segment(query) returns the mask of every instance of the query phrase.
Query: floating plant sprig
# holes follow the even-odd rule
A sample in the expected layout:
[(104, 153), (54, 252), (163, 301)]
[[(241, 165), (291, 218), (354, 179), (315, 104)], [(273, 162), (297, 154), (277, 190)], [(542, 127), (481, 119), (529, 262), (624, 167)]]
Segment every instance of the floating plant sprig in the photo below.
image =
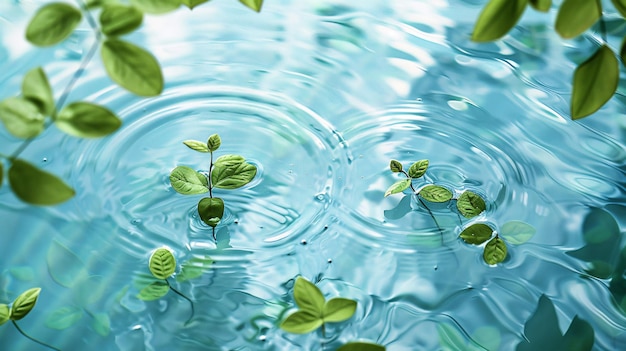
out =
[(6, 304), (0, 304), (0, 325), (4, 324), (10, 320), (18, 331), (18, 332), (30, 340), (41, 345), (54, 350), (60, 351), (61, 350), (48, 344), (40, 341), (28, 335), (21, 329), (17, 323), (17, 321), (23, 319), (34, 307), (41, 291), (41, 288), (31, 288), (18, 296), (10, 306)]
[(195, 140), (187, 140), (183, 142), (189, 148), (198, 152), (210, 154), (210, 161), (208, 175), (199, 172), (187, 166), (177, 166), (171, 173), (169, 178), (172, 186), (176, 192), (186, 195), (209, 193), (209, 197), (202, 198), (198, 204), (198, 212), (202, 221), (211, 227), (213, 239), (216, 240), (215, 228), (222, 219), (224, 212), (224, 202), (221, 198), (213, 196), (213, 188), (228, 189), (237, 189), (247, 184), (256, 177), (257, 170), (256, 166), (246, 162), (245, 158), (239, 155), (229, 154), (218, 157), (214, 162), (214, 153), (221, 145), (221, 139), (218, 134), (213, 134), (208, 138), (207, 143)]

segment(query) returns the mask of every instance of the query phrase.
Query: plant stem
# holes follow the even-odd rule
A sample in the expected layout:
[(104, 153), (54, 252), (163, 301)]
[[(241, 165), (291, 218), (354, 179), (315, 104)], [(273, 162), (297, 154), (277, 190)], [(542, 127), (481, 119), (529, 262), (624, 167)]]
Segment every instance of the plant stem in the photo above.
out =
[(61, 351), (61, 350), (50, 345), (40, 341), (30, 336), (23, 331), (18, 325), (15, 320), (11, 320), (13, 324), (20, 333), (21, 334), (25, 337), (32, 341), (48, 348), (53, 349), (51, 350)]
[(600, 30), (602, 38), (604, 44), (607, 44), (607, 31), (605, 17), (602, 15), (601, 15), (599, 20), (600, 24)]
[(165, 280), (170, 289), (175, 293), (181, 297), (185, 299), (190, 303), (191, 309), (191, 314), (189, 318), (185, 323), (186, 326), (193, 318), (195, 314), (195, 311), (193, 302), (187, 297), (179, 291), (171, 286), (170, 282), (167, 279)]
[(322, 337), (321, 343), (322, 351), (326, 350), (325, 349), (325, 345), (326, 345), (325, 341), (326, 337), (326, 333), (325, 324), (323, 323), (321, 327)]
[[(209, 187), (209, 192), (210, 198), (213, 198), (212, 191), (213, 186), (212, 185), (212, 170), (214, 165), (213, 162), (213, 153), (211, 150), (210, 155), (210, 160), (209, 175), (208, 179)], [(216, 244), (217, 244), (217, 240), (216, 235), (215, 226), (212, 226), (212, 236)]]
[[(410, 187), (414, 194), (422, 206), (426, 209), (436, 225), (441, 237), (441, 243), (444, 244), (444, 240), (443, 231), (435, 217), (433, 213), (419, 196), (417, 191), (414, 187), (411, 180)], [(406, 171), (402, 170), (401, 172), (409, 179), (412, 180), (412, 179)]]

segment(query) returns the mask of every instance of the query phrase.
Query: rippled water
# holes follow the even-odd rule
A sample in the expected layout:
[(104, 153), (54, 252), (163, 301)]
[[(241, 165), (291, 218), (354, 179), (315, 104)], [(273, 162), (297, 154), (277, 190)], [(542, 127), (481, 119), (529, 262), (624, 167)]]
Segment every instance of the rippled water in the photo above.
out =
[[(139, 99), (110, 83), (98, 58), (91, 63), (68, 101), (85, 99), (106, 105), (123, 118), (123, 129), (97, 141), (72, 138), (51, 127), (25, 150), (23, 157), (60, 176), (77, 190), (77, 196), (63, 205), (41, 208), (21, 204), (4, 185), (0, 190), (2, 298), (7, 303), (23, 290), (39, 285), (44, 290), (34, 311), (19, 324), (30, 334), (64, 350), (320, 350), (320, 334), (287, 335), (276, 326), (293, 302), (291, 287), (297, 274), (314, 281), (329, 296), (350, 297), (360, 302), (355, 318), (328, 329), (328, 350), (355, 339), (373, 340), (393, 350), (439, 350), (438, 325), (447, 324), (466, 337), (488, 329), (491, 342), (480, 344), (487, 350), (512, 350), (523, 338), (523, 328), (543, 292), (554, 302), (564, 332), (575, 314), (593, 324), (596, 350), (626, 349), (626, 317), (615, 307), (605, 281), (585, 276), (586, 263), (565, 254), (584, 245), (580, 225), (591, 208), (601, 207), (613, 214), (624, 232), (626, 225), (626, 122), (622, 83), (616, 96), (595, 116), (573, 123), (567, 115), (572, 70), (598, 42), (593, 35), (565, 43), (552, 32), (555, 11), (545, 15), (528, 12), (520, 25), (503, 42), (474, 44), (467, 39), (483, 1), (442, 1), (374, 0), (357, 3), (338, 0), (310, 1), (267, 0), (261, 15), (248, 10), (235, 1), (215, 1), (194, 10), (147, 18), (141, 31), (129, 37), (153, 51), (164, 67), (166, 87), (161, 97)], [(444, 206), (432, 208), (443, 228), (441, 234), (429, 214), (409, 197), (382, 195), (396, 179), (387, 166), (392, 157), (406, 164), (425, 157), (431, 161), (426, 180), (460, 191), (471, 189), (488, 200), (483, 220), (496, 226), (511, 220), (526, 221), (538, 230), (530, 242), (510, 247), (508, 259), (495, 268), (484, 264), (479, 250), (458, 240), (460, 225)], [(24, 41), (22, 34), (28, 19), (44, 1), (3, 1), (0, 5), (0, 99), (16, 95), (24, 72), (43, 64), (58, 97), (94, 39), (86, 24), (61, 46), (36, 50)], [(260, 169), (256, 179), (243, 189), (219, 192), (227, 206), (216, 244), (195, 211), (198, 197), (178, 195), (169, 185), (169, 172), (179, 164), (207, 171), (207, 157), (186, 149), (181, 140), (204, 139), (213, 132), (222, 135), (221, 153), (240, 153)], [(172, 248), (179, 262), (207, 255), (216, 262), (199, 278), (175, 285), (195, 301), (196, 317), (188, 326), (189, 303), (173, 294), (152, 303), (137, 299), (137, 277), (146, 273), (150, 251), (164, 245)], [(86, 311), (80, 322), (60, 332), (46, 327), (46, 320), (58, 308), (75, 305), (81, 295), (89, 295), (88, 313), (108, 313), (112, 333), (99, 335)], [(43, 350), (7, 324), (0, 329), (2, 350)], [(64, 274), (94, 275), (91, 285), (67, 283), (49, 263), (51, 247), (64, 254)], [(609, 15), (611, 45), (617, 48), (626, 28), (616, 15)], [(1, 152), (10, 153), (21, 143), (0, 127)]]

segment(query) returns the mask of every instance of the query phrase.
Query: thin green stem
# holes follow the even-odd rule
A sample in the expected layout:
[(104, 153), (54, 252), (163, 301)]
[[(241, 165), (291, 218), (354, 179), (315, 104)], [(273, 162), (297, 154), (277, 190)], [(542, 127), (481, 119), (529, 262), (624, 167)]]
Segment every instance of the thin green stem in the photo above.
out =
[(185, 323), (186, 326), (193, 318), (195, 314), (194, 304), (193, 304), (192, 300), (173, 287), (172, 287), (170, 283), (167, 279), (165, 280), (170, 289), (175, 293), (189, 302), (191, 307), (191, 314), (189, 318)]
[(32, 341), (41, 345), (48, 348), (53, 349), (51, 350), (61, 351), (61, 350), (50, 345), (46, 343), (40, 341), (30, 336), (23, 331), (18, 325), (15, 320), (12, 320), (13, 325), (14, 325), (19, 332), (21, 334), (25, 337)]
[[(414, 194), (422, 206), (426, 209), (436, 225), (440, 233), (441, 239), (441, 243), (444, 244), (444, 240), (443, 231), (435, 217), (433, 213), (419, 196), (417, 191), (414, 187), (411, 180), (410, 187)], [(401, 172), (409, 179), (412, 180), (412, 179), (406, 171), (402, 170)]]
[(322, 351), (326, 350), (325, 349), (326, 343), (325, 344), (326, 334), (326, 330), (324, 322), (321, 327), (321, 331), (322, 335), (321, 345)]
[(212, 185), (212, 170), (214, 165), (213, 162), (213, 153), (211, 150), (210, 155), (210, 160), (209, 175), (208, 179), (209, 191), (210, 198), (213, 198), (212, 191), (213, 186)]
[(604, 15), (601, 15), (599, 20), (600, 26), (600, 30), (603, 42), (605, 45), (607, 42), (607, 30), (606, 23)]

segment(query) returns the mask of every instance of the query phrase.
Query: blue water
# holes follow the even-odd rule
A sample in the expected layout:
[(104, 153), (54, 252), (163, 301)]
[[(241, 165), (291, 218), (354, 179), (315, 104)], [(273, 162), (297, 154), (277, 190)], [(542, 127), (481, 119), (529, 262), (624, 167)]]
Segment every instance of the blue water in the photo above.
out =
[[(76, 139), (50, 127), (22, 153), (22, 157), (59, 176), (78, 191), (72, 201), (53, 207), (32, 207), (17, 200), (6, 184), (0, 189), (0, 301), (8, 303), (24, 290), (38, 285), (43, 290), (35, 309), (18, 324), (29, 334), (62, 350), (320, 350), (320, 334), (292, 335), (277, 328), (280, 321), (294, 306), (291, 287), (297, 274), (316, 282), (327, 297), (341, 296), (359, 300), (354, 318), (327, 328), (327, 350), (358, 338), (383, 344), (391, 351), (443, 349), (438, 332), (443, 324), (457, 332), (476, 350), (512, 350), (523, 338), (524, 327), (543, 293), (554, 303), (563, 333), (575, 315), (589, 322), (595, 330), (594, 350), (626, 350), (626, 316), (614, 303), (606, 281), (585, 274), (588, 263), (566, 254), (583, 246), (582, 223), (593, 208), (602, 208), (616, 219), (623, 235), (626, 230), (626, 120), (623, 81), (612, 101), (591, 117), (573, 123), (568, 116), (572, 72), (599, 42), (592, 32), (577, 40), (563, 41), (553, 31), (555, 8), (548, 15), (528, 11), (519, 25), (504, 40), (488, 44), (470, 43), (469, 34), (484, 1), (334, 0), (306, 1), (268, 0), (259, 15), (233, 1), (221, 0), (202, 5), (191, 12), (183, 8), (168, 15), (147, 17), (141, 30), (127, 38), (150, 49), (163, 65), (166, 87), (160, 97), (140, 99), (119, 88), (107, 78), (97, 55), (67, 100), (93, 100), (117, 112), (125, 124), (117, 133), (103, 139)], [(442, 235), (427, 212), (414, 199), (382, 195), (397, 178), (387, 169), (391, 158), (407, 165), (424, 157), (431, 161), (426, 179), (459, 192), (469, 188), (486, 198), (488, 207), (480, 219), (497, 227), (513, 219), (531, 224), (538, 231), (528, 243), (510, 246), (504, 263), (490, 267), (482, 261), (481, 250), (458, 239), (462, 226), (444, 205), (432, 209), (444, 231)], [(0, 99), (17, 95), (24, 73), (40, 64), (49, 75), (57, 99), (95, 39), (86, 23), (64, 43), (48, 49), (35, 49), (23, 39), (23, 29), (43, 0), (5, 1), (0, 2)], [(205, 140), (213, 132), (222, 135), (220, 154), (239, 153), (260, 169), (253, 183), (234, 191), (218, 191), (227, 207), (214, 244), (210, 230), (196, 215), (198, 197), (178, 195), (169, 185), (169, 172), (180, 164), (207, 171), (207, 156), (189, 150), (180, 142), (187, 139)], [(207, 255), (215, 262), (197, 279), (173, 284), (195, 302), (196, 317), (185, 327), (190, 311), (188, 302), (172, 293), (157, 301), (143, 302), (136, 297), (151, 251), (164, 245), (172, 249), (179, 263)], [(8, 323), (0, 327), (0, 350), (47, 350), (23, 337)], [(612, 47), (618, 49), (626, 27), (606, 1)], [(60, 331), (47, 321), (63, 307), (77, 320)], [(9, 154), (22, 143), (0, 128), (0, 152)], [(99, 313), (110, 320), (110, 329), (97, 322)]]

